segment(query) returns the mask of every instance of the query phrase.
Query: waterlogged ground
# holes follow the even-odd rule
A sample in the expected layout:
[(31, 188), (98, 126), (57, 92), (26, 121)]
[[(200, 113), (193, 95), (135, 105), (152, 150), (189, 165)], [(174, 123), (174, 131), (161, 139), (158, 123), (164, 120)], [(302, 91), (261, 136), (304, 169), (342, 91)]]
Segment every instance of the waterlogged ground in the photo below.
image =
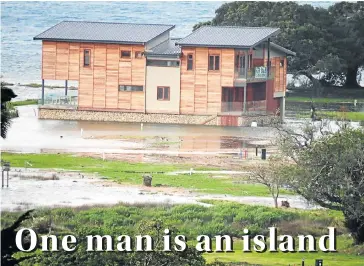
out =
[[(14, 171), (10, 172), (9, 187), (3, 187), (1, 195), (2, 200), (1, 211), (11, 211), (24, 210), (41, 207), (73, 207), (97, 205), (111, 205), (119, 203), (138, 204), (205, 204), (200, 201), (205, 200), (225, 200), (248, 204), (269, 206), (273, 206), (272, 198), (268, 197), (240, 196), (234, 196), (213, 194), (199, 193), (195, 191), (181, 188), (167, 187), (149, 187), (134, 185), (122, 185), (99, 177), (95, 175), (86, 175), (76, 171), (51, 171), (47, 170), (18, 168)], [(297, 196), (282, 196), (280, 200), (289, 200), (291, 207), (303, 209), (311, 209), (316, 207), (306, 203), (306, 201)], [(236, 174), (236, 172), (231, 172), (221, 171), (221, 174)], [(215, 172), (216, 175), (220, 173)]]

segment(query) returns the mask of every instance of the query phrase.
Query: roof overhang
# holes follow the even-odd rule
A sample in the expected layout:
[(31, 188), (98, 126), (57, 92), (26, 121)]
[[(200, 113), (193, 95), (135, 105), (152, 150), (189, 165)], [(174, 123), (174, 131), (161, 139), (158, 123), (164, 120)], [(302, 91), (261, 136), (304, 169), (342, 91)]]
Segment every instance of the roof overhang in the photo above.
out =
[(115, 41), (97, 40), (91, 40), (73, 39), (69, 39), (51, 38), (40, 38), (34, 37), (33, 40), (38, 40), (56, 42), (68, 42), (87, 43), (96, 43), (115, 44), (125, 44), (132, 45), (130, 44), (140, 45), (144, 45), (147, 43), (143, 42), (125, 42)]

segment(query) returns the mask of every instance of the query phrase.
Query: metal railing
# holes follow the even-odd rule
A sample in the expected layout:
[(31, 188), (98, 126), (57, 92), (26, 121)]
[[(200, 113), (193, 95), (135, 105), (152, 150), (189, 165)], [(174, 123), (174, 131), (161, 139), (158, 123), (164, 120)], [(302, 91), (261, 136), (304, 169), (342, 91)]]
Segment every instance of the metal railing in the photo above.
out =
[(78, 96), (47, 96), (44, 98), (44, 102), (43, 104), (42, 99), (37, 100), (39, 105), (45, 104), (43, 105), (50, 105), (69, 106), (77, 106), (78, 102)]
[[(241, 114), (244, 110), (244, 103), (242, 102), (222, 102), (221, 105), (221, 113), (241, 112)], [(246, 112), (262, 113), (266, 112), (266, 100), (263, 100), (259, 101), (247, 101), (246, 104)]]

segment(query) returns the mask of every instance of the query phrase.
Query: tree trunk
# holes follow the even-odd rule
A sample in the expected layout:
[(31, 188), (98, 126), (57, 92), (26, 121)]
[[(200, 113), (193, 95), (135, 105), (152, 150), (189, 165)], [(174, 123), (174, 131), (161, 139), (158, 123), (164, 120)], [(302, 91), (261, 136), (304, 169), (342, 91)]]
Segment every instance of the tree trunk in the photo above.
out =
[(362, 220), (352, 219), (346, 216), (344, 211), (345, 221), (345, 225), (349, 230), (354, 240), (354, 244), (356, 245), (363, 244), (364, 242), (364, 220)]
[(275, 208), (278, 208), (278, 197), (273, 196)]
[(357, 74), (359, 66), (354, 66), (356, 67), (349, 67), (347, 70), (346, 76), (345, 87), (354, 88), (358, 88), (360, 87), (357, 81)]

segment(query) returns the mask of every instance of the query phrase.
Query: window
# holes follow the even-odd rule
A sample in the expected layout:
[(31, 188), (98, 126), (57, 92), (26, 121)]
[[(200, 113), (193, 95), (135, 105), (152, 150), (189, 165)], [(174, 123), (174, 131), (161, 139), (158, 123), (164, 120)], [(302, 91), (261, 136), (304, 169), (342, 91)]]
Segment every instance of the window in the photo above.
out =
[(188, 54), (187, 57), (187, 70), (193, 70), (193, 54)]
[(152, 66), (169, 67), (179, 67), (180, 63), (179, 61), (173, 60), (175, 61), (169, 60), (147, 60), (147, 66)]
[(135, 54), (135, 58), (139, 59), (143, 57), (143, 53), (140, 51), (136, 51)]
[(284, 60), (280, 60), (280, 67), (284, 67)]
[(121, 51), (120, 54), (120, 58), (126, 58), (130, 59), (131, 57), (131, 51)]
[(84, 52), (84, 66), (90, 66), (90, 59), (91, 51), (89, 49), (85, 49)]
[(157, 87), (157, 100), (161, 100), (168, 101), (170, 100), (170, 87)]
[(209, 58), (209, 64), (208, 69), (211, 70), (215, 70), (215, 71), (219, 70), (220, 62), (220, 56), (218, 55), (210, 55)]
[(143, 91), (143, 86), (126, 85), (125, 85), (119, 85), (119, 91)]
[(252, 68), (253, 66), (253, 56), (251, 53), (248, 58), (248, 62), (249, 60), (248, 64), (248, 68)]

